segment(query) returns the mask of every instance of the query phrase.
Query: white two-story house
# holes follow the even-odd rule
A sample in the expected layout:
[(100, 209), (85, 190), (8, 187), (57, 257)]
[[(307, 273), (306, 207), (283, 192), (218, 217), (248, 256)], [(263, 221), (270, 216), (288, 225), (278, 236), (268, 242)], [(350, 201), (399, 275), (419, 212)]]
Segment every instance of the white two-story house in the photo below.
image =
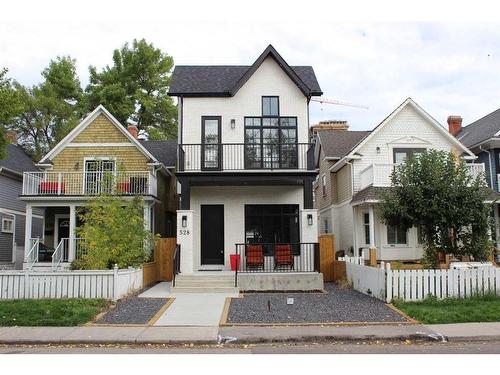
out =
[[(476, 159), (475, 155), (454, 137), (439, 123), (409, 97), (371, 131), (351, 131), (344, 129), (317, 130), (316, 145), (316, 161), (320, 170), (318, 179), (315, 184), (316, 204), (319, 211), (319, 233), (334, 233), (336, 238), (336, 248), (351, 254), (360, 255), (363, 250), (376, 249), (377, 259), (407, 261), (418, 260), (424, 255), (417, 228), (405, 231), (398, 227), (386, 226), (381, 220), (377, 211), (377, 205), (381, 200), (383, 191), (391, 187), (391, 174), (395, 166), (405, 160), (409, 155), (421, 153), (426, 150), (433, 149), (449, 151), (470, 162)], [(484, 173), (484, 163), (468, 163), (467, 166), (472, 174)]]
[[(180, 272), (176, 288), (190, 275), (201, 280), (208, 274), (227, 275), (227, 284), (237, 284), (242, 289), (259, 289), (258, 285), (243, 285), (248, 279), (244, 274), (267, 276), (270, 283), (275, 282), (277, 274), (289, 276), (308, 273), (318, 280), (317, 237), (317, 212), (314, 208), (312, 185), (317, 173), (314, 166), (314, 153), (308, 137), (310, 98), (322, 94), (313, 69), (309, 66), (290, 66), (270, 44), (251, 66), (175, 66), (169, 95), (177, 97), (179, 110), (178, 165), (176, 176), (180, 184), (181, 202), (178, 212), (177, 241), (180, 246)], [(231, 269), (241, 275), (234, 277)], [(260, 286), (268, 289), (270, 284)]]

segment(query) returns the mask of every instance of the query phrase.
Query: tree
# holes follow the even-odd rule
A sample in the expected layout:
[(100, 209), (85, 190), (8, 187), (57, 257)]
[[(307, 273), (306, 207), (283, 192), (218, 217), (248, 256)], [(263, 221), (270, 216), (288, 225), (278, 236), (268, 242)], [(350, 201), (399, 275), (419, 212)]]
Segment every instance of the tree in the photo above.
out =
[(14, 118), (20, 114), (22, 109), (20, 101), (15, 89), (13, 81), (6, 77), (7, 68), (0, 69), (0, 160), (6, 157), (5, 149), (8, 141), (5, 138), (6, 127), (11, 124)]
[(100, 73), (95, 66), (89, 66), (90, 82), (86, 90), (88, 94), (88, 107), (93, 108), (100, 104), (104, 105), (123, 125), (129, 121), (135, 122), (139, 130), (147, 133), (149, 139), (175, 139), (177, 132), (177, 111), (172, 99), (167, 94), (171, 80), (171, 72), (173, 65), (173, 58), (142, 39), (138, 41), (134, 39), (131, 47), (126, 42), (121, 49), (116, 49), (113, 54), (113, 66), (106, 66)]
[(115, 263), (121, 268), (136, 267), (148, 260), (150, 253), (144, 245), (146, 243), (154, 243), (154, 236), (144, 226), (143, 202), (138, 196), (131, 200), (126, 200), (118, 195), (102, 194), (90, 200), (87, 205), (80, 209), (78, 215), (83, 224), (77, 230), (77, 236), (84, 239), (84, 254), (71, 265), (73, 269), (111, 269)]
[(16, 82), (13, 86), (20, 101), (21, 111), (7, 127), (18, 134), (20, 145), (37, 160), (46, 153), (75, 127), (84, 112), (83, 103), (83, 91), (76, 73), (76, 61), (68, 57), (58, 57), (50, 62), (48, 67), (42, 71), (43, 82), (38, 85), (28, 88)]
[(448, 254), (473, 256), (476, 260), (484, 260), (491, 247), (489, 232), (491, 225), (491, 205), (485, 204), (488, 190), (483, 176), (472, 177), (463, 161), (458, 159), (450, 152), (432, 150), (415, 157), (411, 157), (395, 168), (391, 178), (391, 188), (384, 196), (379, 210), (384, 224), (401, 226), (404, 230), (413, 227), (420, 228), (425, 250), (425, 260), (432, 265), (436, 264), (437, 253), (441, 251)]

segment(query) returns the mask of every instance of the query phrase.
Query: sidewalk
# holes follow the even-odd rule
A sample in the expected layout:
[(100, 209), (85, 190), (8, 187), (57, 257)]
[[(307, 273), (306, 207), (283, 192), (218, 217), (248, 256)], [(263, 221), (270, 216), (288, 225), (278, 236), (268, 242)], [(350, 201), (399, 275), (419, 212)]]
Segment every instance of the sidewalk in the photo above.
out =
[(230, 342), (234, 344), (273, 342), (336, 341), (391, 340), (411, 340), (442, 341), (441, 333), (450, 340), (500, 340), (500, 323), (491, 323), (479, 324), (434, 325), (374, 325), (354, 326), (350, 325), (336, 326), (249, 326), (217, 327), (213, 326), (205, 327), (201, 326), (195, 327), (160, 327), (156, 326), (98, 327), (94, 326), (72, 327), (6, 327), (0, 328), (0, 344), (102, 344), (106, 343), (131, 344), (183, 344), (187, 343), (202, 344), (215, 344), (219, 342)]

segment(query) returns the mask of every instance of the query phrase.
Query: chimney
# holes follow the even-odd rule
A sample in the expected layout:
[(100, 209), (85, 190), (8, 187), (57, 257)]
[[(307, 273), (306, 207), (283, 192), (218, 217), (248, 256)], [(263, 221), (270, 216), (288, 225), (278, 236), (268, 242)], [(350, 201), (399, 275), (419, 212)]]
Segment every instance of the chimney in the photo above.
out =
[(136, 139), (138, 139), (138, 129), (136, 125), (130, 124), (129, 124), (127, 128), (130, 134)]
[(450, 133), (454, 136), (456, 136), (462, 129), (462, 117), (457, 115), (449, 115), (447, 119), (448, 126), (449, 132)]

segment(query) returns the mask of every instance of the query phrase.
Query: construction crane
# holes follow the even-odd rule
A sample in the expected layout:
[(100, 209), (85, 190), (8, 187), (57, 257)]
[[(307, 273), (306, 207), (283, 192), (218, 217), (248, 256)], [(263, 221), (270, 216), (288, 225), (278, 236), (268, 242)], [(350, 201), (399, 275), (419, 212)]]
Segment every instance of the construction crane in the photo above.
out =
[(326, 98), (317, 97), (313, 97), (312, 96), (311, 101), (319, 102), (321, 104), (325, 104), (323, 103), (329, 104), (347, 106), (365, 109), (366, 109), (370, 108), (368, 106), (356, 104), (345, 102), (339, 100)]

